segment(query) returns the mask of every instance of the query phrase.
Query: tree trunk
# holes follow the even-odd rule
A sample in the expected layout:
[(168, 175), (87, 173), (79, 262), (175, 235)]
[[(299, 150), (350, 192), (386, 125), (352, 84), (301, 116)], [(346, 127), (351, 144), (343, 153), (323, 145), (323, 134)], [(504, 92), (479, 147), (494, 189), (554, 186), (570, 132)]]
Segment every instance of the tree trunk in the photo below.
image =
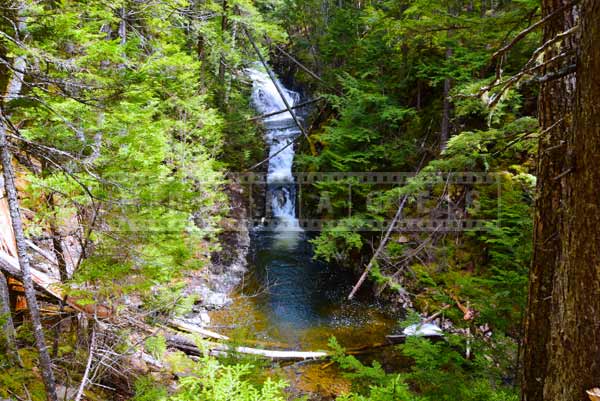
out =
[[(0, 108), (0, 162), (2, 166), (6, 195), (16, 244), (18, 260), (22, 274), (22, 280), (33, 328), (33, 332), (39, 354), (39, 363), (42, 377), (46, 390), (47, 400), (52, 401), (58, 401), (55, 380), (50, 357), (46, 344), (30, 266), (26, 242), (23, 230), (14, 178), (14, 173), (7, 141), (7, 127), (8, 117), (4, 114), (4, 110)], [(26, 67), (26, 60), (24, 56), (18, 56), (13, 63), (15, 73), (9, 80), (5, 97), (6, 101), (16, 99), (20, 94)], [(25, 36), (27, 31), (23, 15), (24, 5), (19, 3), (19, 15), (17, 23), (18, 30), (17, 34)]]
[(597, 44), (600, 40), (600, 3), (596, 0), (587, 0), (581, 5), (580, 24), (581, 37), (577, 59), (577, 87), (572, 129), (568, 131), (566, 151), (568, 166), (573, 171), (563, 178), (562, 220), (563, 234), (561, 239), (562, 256), (554, 274), (552, 298), (553, 312), (547, 316), (551, 329), (547, 347), (549, 358), (543, 396), (545, 400), (577, 401), (586, 399), (585, 390), (600, 386), (600, 194), (597, 187), (600, 182), (600, 109), (597, 97), (600, 92), (600, 48)]
[[(600, 39), (600, 3), (594, 0), (584, 0), (580, 12), (571, 9), (545, 25), (544, 42), (574, 26), (579, 14), (581, 39), (579, 45), (576, 38), (567, 38), (560, 48), (552, 48), (545, 53), (546, 60), (568, 50), (578, 50), (577, 86), (573, 75), (545, 83), (541, 87), (539, 112), (542, 131), (549, 130), (540, 139), (538, 167), (538, 196), (536, 207), (534, 238), (534, 255), (530, 276), (529, 302), (525, 328), (523, 363), (522, 401), (548, 400), (579, 401), (587, 399), (586, 390), (600, 385), (600, 271), (600, 196), (596, 188), (600, 180), (600, 172), (597, 167), (600, 162), (600, 107), (596, 98), (600, 90), (600, 48), (596, 45)], [(542, 14), (546, 15), (569, 2), (564, 0), (545, 0)]]
[(57, 222), (57, 212), (53, 193), (51, 193), (46, 196), (46, 200), (49, 207), (53, 212), (49, 220), (50, 233), (52, 238), (53, 250), (56, 260), (60, 278), (62, 283), (68, 281), (69, 277), (65, 255), (65, 253), (62, 242), (62, 236), (59, 230)]
[(123, 6), (120, 10), (120, 19), (118, 31), (121, 46), (125, 46), (127, 42), (127, 29), (126, 24), (127, 14), (125, 6)]
[(19, 264), (22, 272), (23, 284), (33, 327), (33, 331), (39, 355), (41, 372), (45, 386), (48, 400), (53, 401), (58, 401), (54, 376), (50, 356), (46, 344), (37, 300), (30, 269), (29, 258), (27, 252), (27, 246), (24, 235), (18, 202), (17, 194), (14, 182), (14, 174), (7, 142), (6, 127), (4, 121), (4, 113), (0, 112), (2, 115), (2, 121), (0, 121), (0, 157), (3, 169), (4, 183), (9, 206), (13, 229), (15, 234)]
[[(440, 138), (440, 151), (445, 151), (450, 134), (450, 109), (451, 111), (450, 93), (452, 82), (451, 78), (447, 76), (444, 81), (443, 92), (443, 99), (442, 116)], [(446, 54), (445, 55), (447, 64), (453, 54), (452, 46), (449, 44), (446, 50)], [(455, 16), (459, 13), (451, 7), (450, 6), (448, 11), (450, 15)], [(447, 32), (447, 39), (451, 38), (454, 30), (450, 29)]]
[[(533, 257), (529, 280), (529, 297), (524, 329), (523, 354), (522, 401), (537, 401), (542, 399), (548, 361), (547, 345), (551, 328), (548, 318), (553, 310), (551, 296), (555, 269), (560, 260), (561, 214), (562, 181), (554, 179), (567, 167), (564, 149), (560, 147), (566, 139), (570, 126), (566, 117), (573, 111), (575, 83), (572, 77), (565, 78), (546, 83), (541, 86), (538, 109), (541, 130), (546, 133), (540, 138), (538, 151), (537, 172), (537, 197), (536, 201), (533, 246)], [(570, 10), (563, 15), (545, 24), (543, 39), (544, 43), (575, 24), (575, 16)], [(542, 5), (543, 16), (550, 14), (565, 4), (568, 0), (545, 0)], [(559, 49), (549, 49), (543, 58), (547, 60), (570, 48), (571, 42), (565, 41)]]
[[(549, 356), (547, 350), (549, 334), (552, 329), (548, 318), (553, 310), (551, 297), (555, 270), (561, 258), (561, 214), (562, 180), (554, 180), (568, 166), (564, 150), (559, 146), (565, 142), (570, 127), (568, 117), (573, 109), (575, 85), (574, 78), (572, 76), (542, 84), (540, 94), (538, 110), (541, 129), (545, 134), (540, 138), (538, 151), (537, 174), (538, 179), (533, 246), (533, 257), (529, 280), (529, 298), (524, 329), (523, 352), (522, 401), (538, 401), (542, 399)], [(544, 28), (543, 43), (575, 25), (575, 13), (571, 10), (567, 10), (564, 15), (549, 21)], [(542, 6), (543, 17), (550, 14), (567, 3), (568, 0), (545, 0)], [(576, 44), (566, 40), (561, 47), (550, 49), (546, 52), (544, 58), (548, 60)]]
[[(226, 84), (225, 79), (226, 69), (224, 49), (221, 49), (221, 55), (219, 61), (218, 77), (219, 93), (218, 101), (220, 107), (224, 110), (226, 106), (226, 94), (225, 96)], [(228, 22), (228, 18), (227, 14), (228, 10), (228, 0), (223, 0), (222, 6), (221, 27), (221, 35), (223, 43), (223, 46), (225, 46), (226, 38), (226, 34)]]
[(7, 354), (13, 362), (19, 365), (22, 365), (18, 352), (16, 341), (15, 331), (11, 313), (9, 290), (6, 278), (4, 274), (0, 271), (0, 317), (6, 321), (2, 327), (5, 339)]
[[(451, 82), (449, 77), (444, 80), (443, 95), (443, 100), (442, 117), (440, 137), (440, 149), (441, 151), (445, 150), (449, 138), (450, 116), (450, 101), (449, 97), (451, 86)], [(447, 58), (449, 53), (451, 56), (451, 49), (447, 49)]]

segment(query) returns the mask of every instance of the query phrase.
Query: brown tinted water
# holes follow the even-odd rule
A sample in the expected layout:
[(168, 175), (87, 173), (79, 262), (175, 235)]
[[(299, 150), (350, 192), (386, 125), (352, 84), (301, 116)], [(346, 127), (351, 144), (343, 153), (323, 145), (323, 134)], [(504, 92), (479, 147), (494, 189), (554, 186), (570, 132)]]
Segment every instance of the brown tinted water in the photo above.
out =
[[(253, 234), (252, 251), (249, 257), (249, 272), (232, 305), (211, 313), (212, 328), (228, 335), (241, 344), (264, 348), (310, 351), (327, 350), (329, 339), (334, 336), (343, 347), (351, 349), (384, 342), (385, 336), (394, 330), (397, 319), (371, 299), (365, 298), (349, 301), (346, 298), (356, 278), (347, 271), (313, 260), (313, 252), (308, 235), (301, 231), (259, 231)], [(284, 368), (288, 379), (297, 391), (315, 393), (330, 396), (348, 391), (349, 383), (341, 375), (336, 366), (330, 364), (315, 363), (311, 364), (293, 364)], [(378, 351), (378, 359), (391, 352), (391, 348)]]

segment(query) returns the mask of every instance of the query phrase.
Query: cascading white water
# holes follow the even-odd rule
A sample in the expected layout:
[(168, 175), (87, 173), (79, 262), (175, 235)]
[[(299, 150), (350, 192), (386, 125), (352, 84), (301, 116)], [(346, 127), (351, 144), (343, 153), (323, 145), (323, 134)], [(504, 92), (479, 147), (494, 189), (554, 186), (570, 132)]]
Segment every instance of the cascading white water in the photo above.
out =
[[(267, 202), (270, 209), (270, 216), (279, 222), (274, 228), (282, 230), (299, 230), (298, 221), (295, 215), (295, 188), (292, 167), (294, 156), (294, 145), (288, 146), (301, 132), (296, 125), (290, 112), (286, 112), (262, 119), (266, 129), (266, 140), (270, 147), (267, 178)], [(292, 107), (297, 103), (299, 96), (296, 92), (286, 89), (279, 81), (275, 84), (264, 69), (257, 66), (246, 71), (253, 82), (252, 104), (259, 113), (266, 114), (287, 109), (275, 85), (277, 84), (286, 98), (288, 104)]]
[[(252, 231), (252, 244), (249, 261), (252, 271), (247, 283), (252, 295), (239, 298), (239, 314), (233, 323), (246, 322), (247, 326), (256, 330), (261, 340), (273, 340), (304, 348), (307, 339), (311, 339), (318, 348), (326, 347), (326, 338), (335, 333), (358, 340), (348, 344), (364, 345), (361, 334), (383, 326), (375, 323), (370, 305), (347, 302), (346, 297), (354, 282), (353, 277), (342, 271), (338, 272), (322, 262), (315, 260), (308, 233), (301, 229), (296, 214), (296, 185), (292, 171), (294, 156), (294, 146), (285, 146), (302, 134), (296, 126), (291, 114), (287, 111), (263, 119), (266, 130), (266, 141), (270, 149), (270, 157), (268, 165), (266, 202), (268, 206), (267, 217), (273, 222), (265, 227), (261, 226)], [(256, 65), (246, 72), (253, 82), (252, 103), (258, 114), (277, 112), (286, 108), (277, 88), (265, 70)], [(298, 103), (299, 95), (277, 84), (290, 106)], [(347, 330), (356, 325), (356, 331)]]

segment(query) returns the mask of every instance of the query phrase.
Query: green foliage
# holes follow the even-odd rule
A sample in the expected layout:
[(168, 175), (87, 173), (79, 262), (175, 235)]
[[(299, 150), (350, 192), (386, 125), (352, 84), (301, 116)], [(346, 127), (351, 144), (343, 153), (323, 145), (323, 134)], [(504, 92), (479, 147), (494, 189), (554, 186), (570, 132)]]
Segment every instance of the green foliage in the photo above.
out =
[(518, 399), (518, 395), (513, 388), (502, 385), (502, 377), (489, 376), (491, 356), (484, 354), (491, 351), (485, 347), (476, 349), (485, 357), (473, 360), (466, 360), (458, 350), (464, 349), (464, 339), (451, 335), (447, 340), (434, 343), (428, 340), (419, 338), (408, 338), (406, 344), (399, 347), (404, 354), (412, 359), (414, 363), (408, 373), (386, 373), (376, 361), (370, 366), (365, 366), (353, 356), (344, 355), (344, 351), (333, 338), (329, 343), (335, 352), (334, 359), (346, 373), (353, 383), (353, 393), (336, 399), (343, 401), (394, 401), (398, 400), (409, 401), (457, 400), (466, 401), (514, 401)]
[(362, 227), (362, 221), (357, 218), (348, 218), (341, 221), (331, 228), (325, 228), (324, 233), (315, 239), (311, 241), (315, 247), (314, 258), (320, 258), (328, 262), (336, 261), (340, 263), (348, 259), (350, 254), (354, 251), (360, 251), (363, 245), (362, 238), (356, 230)]
[(248, 376), (253, 372), (253, 366), (246, 364), (239, 364), (227, 366), (222, 365), (217, 359), (206, 357), (196, 364), (193, 375), (181, 378), (179, 382), (180, 388), (177, 394), (169, 398), (170, 401), (227, 401), (231, 400), (248, 401), (286, 401), (282, 391), (286, 384), (282, 381), (275, 381), (269, 378), (259, 385), (254, 385), (248, 380)]
[(168, 287), (154, 289), (154, 291), (143, 298), (144, 303), (149, 310), (153, 312), (151, 318), (159, 318), (166, 319), (181, 316), (191, 312), (194, 304), (197, 300), (197, 296), (185, 296), (181, 294), (185, 288), (185, 282), (180, 283), (173, 283)]
[(357, 79), (345, 73), (339, 79), (344, 92), (344, 96), (332, 95), (328, 97), (332, 107), (339, 116), (319, 134), (313, 135), (314, 139), (323, 145), (323, 150), (318, 156), (304, 159), (304, 163), (309, 163), (324, 171), (374, 171), (379, 166), (385, 165), (392, 169), (404, 166), (414, 151), (414, 142), (406, 137), (407, 121), (416, 114), (411, 108), (403, 107), (387, 94), (383, 88), (365, 78)]
[(153, 382), (152, 380), (146, 377), (142, 376), (136, 380), (134, 388), (135, 390), (135, 394), (131, 401), (163, 401), (167, 399), (167, 393), (166, 389), (162, 386)]
[(42, 401), (46, 400), (46, 394), (41, 378), (34, 368), (37, 363), (37, 353), (34, 349), (23, 347), (18, 351), (24, 367), (14, 366), (8, 362), (8, 355), (4, 353), (0, 353), (0, 397), (10, 399), (16, 396), (26, 399), (29, 398), (33, 401)]
[(148, 337), (145, 342), (144, 346), (145, 350), (149, 353), (155, 358), (159, 360), (161, 359), (163, 355), (166, 351), (167, 344), (166, 343), (166, 339), (160, 335)]

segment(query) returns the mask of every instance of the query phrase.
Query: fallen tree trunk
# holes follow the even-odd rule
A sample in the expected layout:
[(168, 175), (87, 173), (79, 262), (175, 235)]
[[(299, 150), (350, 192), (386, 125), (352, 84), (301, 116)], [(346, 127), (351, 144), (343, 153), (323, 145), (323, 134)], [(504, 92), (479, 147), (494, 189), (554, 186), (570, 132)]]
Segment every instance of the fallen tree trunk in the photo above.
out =
[[(330, 353), (322, 351), (291, 351), (269, 350), (246, 347), (236, 347), (232, 351), (239, 353), (260, 356), (268, 358), (274, 361), (286, 361), (309, 360), (314, 360), (327, 358), (331, 356)], [(214, 350), (218, 352), (229, 352), (233, 349), (225, 345), (219, 345), (222, 350), (216, 349)]]
[[(44, 273), (30, 266), (31, 277), (34, 285), (52, 298), (65, 302), (74, 309), (79, 312), (90, 314), (88, 310), (67, 297), (60, 287), (59, 281)], [(0, 252), (0, 269), (8, 275), (20, 281), (23, 281), (23, 273), (21, 270), (17, 259), (4, 252)]]
[(189, 332), (190, 333), (200, 335), (201, 337), (210, 338), (227, 341), (231, 339), (224, 335), (187, 323), (181, 321), (176, 319), (172, 319), (174, 320), (169, 321), (169, 325), (181, 331)]
[(329, 357), (330, 353), (322, 351), (302, 351), (280, 350), (272, 350), (239, 346), (231, 346), (227, 344), (212, 342), (205, 342), (205, 350), (198, 346), (194, 340), (184, 335), (171, 334), (167, 333), (165, 337), (169, 346), (180, 350), (187, 354), (195, 356), (201, 356), (207, 352), (211, 355), (217, 356), (221, 356), (233, 353), (258, 356), (266, 358), (275, 361), (294, 361), (315, 359), (323, 359)]
[[(177, 319), (169, 320), (169, 326), (170, 326), (178, 330), (198, 335), (205, 338), (211, 338), (226, 341), (231, 341), (230, 337), (215, 332), (192, 324), (187, 323)], [(284, 350), (289, 348), (289, 344), (271, 341), (265, 341), (253, 339), (245, 339), (244, 342), (253, 345), (257, 345), (263, 347), (267, 347), (278, 348)]]

